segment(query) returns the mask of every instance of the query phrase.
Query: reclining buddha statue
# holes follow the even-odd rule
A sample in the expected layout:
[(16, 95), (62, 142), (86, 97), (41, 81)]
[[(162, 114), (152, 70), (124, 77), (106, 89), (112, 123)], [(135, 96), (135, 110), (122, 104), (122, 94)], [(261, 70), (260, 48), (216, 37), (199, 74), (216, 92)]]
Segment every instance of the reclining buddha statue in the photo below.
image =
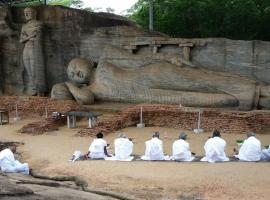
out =
[(132, 54), (121, 49), (109, 47), (104, 50), (104, 54), (100, 59), (96, 69), (93, 62), (82, 58), (75, 58), (69, 64), (67, 71), (70, 81), (54, 85), (51, 92), (51, 97), (55, 99), (76, 99), (79, 103), (86, 104), (92, 104), (95, 100), (120, 102), (143, 103), (180, 104), (191, 107), (234, 108), (241, 110), (249, 110), (259, 107), (265, 109), (270, 108), (270, 87), (239, 76), (197, 68), (185, 66), (179, 66), (172, 62), (164, 60), (162, 61), (146, 61), (145, 57), (141, 55)]

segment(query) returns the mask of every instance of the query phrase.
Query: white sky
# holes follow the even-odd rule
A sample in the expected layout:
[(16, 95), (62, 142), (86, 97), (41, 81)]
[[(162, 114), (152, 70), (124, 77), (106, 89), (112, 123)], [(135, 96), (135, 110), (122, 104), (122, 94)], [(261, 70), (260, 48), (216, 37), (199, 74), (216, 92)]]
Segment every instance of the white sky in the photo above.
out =
[[(135, 4), (138, 0), (81, 0), (84, 2), (84, 6), (86, 7), (90, 7), (98, 12), (102, 11), (106, 11), (106, 8), (110, 8), (114, 9), (116, 14), (125, 14), (127, 9), (131, 8), (131, 6)], [(102, 9), (97, 9), (97, 8), (101, 8)]]

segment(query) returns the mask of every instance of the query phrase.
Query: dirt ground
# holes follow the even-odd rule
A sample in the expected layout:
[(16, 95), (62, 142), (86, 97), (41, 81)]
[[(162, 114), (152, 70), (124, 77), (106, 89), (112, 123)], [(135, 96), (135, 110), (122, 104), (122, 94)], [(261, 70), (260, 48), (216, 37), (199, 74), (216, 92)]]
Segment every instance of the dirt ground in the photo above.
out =
[[(83, 127), (87, 127), (87, 121), (83, 120), (78, 123), (78, 127), (74, 129), (69, 129), (63, 126), (57, 131), (37, 136), (24, 135), (16, 132), (25, 124), (36, 120), (34, 119), (24, 119), (18, 122), (11, 121), (11, 124), (0, 126), (0, 141), (13, 141), (24, 142), (24, 145), (19, 147), (19, 151), (23, 154), (23, 161), (28, 162), (33, 169), (37, 170), (41, 173), (53, 175), (78, 175), (87, 180), (90, 186), (107, 190), (118, 191), (134, 195), (139, 199), (211, 199), (269, 199), (270, 195), (269, 184), (270, 186), (270, 167), (269, 163), (253, 163), (235, 162), (211, 164), (198, 162), (188, 163), (162, 162), (145, 162), (141, 161), (127, 162), (105, 161), (80, 161), (73, 163), (67, 162), (75, 150), (80, 150), (86, 153), (93, 138), (85, 137), (74, 137), (75, 133)], [(174, 140), (178, 137), (180, 130), (167, 128), (151, 127), (139, 129), (131, 127), (123, 130), (129, 137), (134, 138), (134, 154), (143, 155), (145, 146), (144, 142), (151, 137), (153, 131), (159, 131), (164, 144), (165, 153), (171, 155), (171, 146)], [(192, 151), (199, 155), (204, 155), (203, 144), (211, 133), (195, 134), (190, 131), (186, 131), (190, 145)], [(245, 135), (239, 135), (222, 134), (222, 136), (227, 142), (227, 147), (226, 152), (229, 156), (233, 154), (233, 148), (236, 147), (235, 139), (244, 139)], [(270, 144), (270, 131), (269, 134), (258, 134), (258, 137), (264, 146)], [(109, 150), (113, 154), (113, 141), (118, 133), (111, 133), (105, 137), (108, 143), (112, 144)]]

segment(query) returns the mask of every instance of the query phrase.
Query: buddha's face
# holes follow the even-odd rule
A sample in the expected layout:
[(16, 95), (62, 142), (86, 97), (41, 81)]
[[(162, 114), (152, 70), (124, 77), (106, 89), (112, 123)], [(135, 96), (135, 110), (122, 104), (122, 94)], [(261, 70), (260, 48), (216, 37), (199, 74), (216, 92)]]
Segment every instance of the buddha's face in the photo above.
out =
[(80, 58), (74, 58), (69, 64), (67, 70), (68, 78), (78, 84), (88, 84), (90, 80), (92, 70), (94, 66), (94, 64), (90, 61), (86, 59)]
[(26, 21), (30, 21), (31, 20), (36, 19), (36, 11), (32, 8), (25, 8), (24, 13)]

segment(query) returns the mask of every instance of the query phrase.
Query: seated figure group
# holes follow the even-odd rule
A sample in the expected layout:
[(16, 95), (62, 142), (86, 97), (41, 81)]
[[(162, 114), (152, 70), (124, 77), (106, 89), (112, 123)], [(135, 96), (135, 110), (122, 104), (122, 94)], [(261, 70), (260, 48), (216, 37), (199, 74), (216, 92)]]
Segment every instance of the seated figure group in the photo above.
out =
[[(159, 138), (160, 136), (159, 132), (155, 132), (150, 140), (145, 142), (145, 154), (139, 158), (142, 160), (164, 160), (187, 161), (192, 161), (196, 158), (194, 156), (195, 154), (190, 151), (189, 143), (187, 141), (187, 134), (181, 133), (178, 140), (174, 141), (172, 148), (172, 156), (165, 156), (163, 149), (163, 141)], [(88, 159), (99, 159), (112, 160), (129, 161), (133, 159), (132, 153), (133, 151), (133, 144), (132, 140), (128, 138), (123, 132), (118, 137), (114, 142), (115, 155), (113, 156), (108, 153), (107, 148), (107, 142), (103, 138), (103, 133), (98, 133), (96, 138), (91, 144), (88, 153), (84, 156)], [(261, 150), (261, 142), (256, 138), (254, 133), (248, 133), (247, 138), (243, 143), (238, 152), (235, 148), (234, 151), (235, 153), (234, 158), (243, 161), (251, 161), (270, 160), (270, 148)], [(229, 161), (230, 159), (226, 156), (225, 149), (226, 145), (226, 141), (222, 139), (219, 131), (215, 130), (212, 136), (204, 144), (205, 156), (199, 160), (204, 161), (212, 163)]]
[[(187, 134), (181, 133), (178, 140), (174, 141), (172, 148), (172, 156), (165, 156), (163, 149), (163, 144), (159, 132), (155, 132), (150, 140), (145, 142), (145, 154), (139, 158), (142, 160), (164, 160), (187, 161), (193, 161), (195, 153), (191, 153), (189, 144), (187, 141)], [(124, 133), (119, 134), (118, 138), (115, 139), (114, 144), (115, 155), (113, 156), (108, 153), (107, 148), (109, 146), (103, 138), (103, 134), (101, 132), (96, 135), (96, 137), (91, 144), (87, 153), (80, 158), (85, 159), (102, 159), (109, 160), (130, 161), (135, 157), (132, 156), (133, 150), (133, 144), (132, 139), (128, 138)], [(256, 138), (254, 133), (248, 133), (246, 138), (238, 151), (234, 149), (235, 154), (233, 158), (243, 161), (270, 161), (270, 145), (265, 149), (261, 150), (261, 142)], [(230, 160), (225, 154), (226, 141), (222, 139), (219, 131), (215, 130), (212, 135), (204, 144), (205, 156), (199, 160), (212, 163), (228, 161)], [(16, 151), (16, 145), (14, 144), (10, 146), (10, 147), (0, 151), (0, 171), (8, 173), (16, 172), (17, 173), (29, 174), (29, 167), (27, 163), (21, 163), (15, 159), (14, 154)], [(80, 151), (76, 151), (74, 157), (80, 157)]]

